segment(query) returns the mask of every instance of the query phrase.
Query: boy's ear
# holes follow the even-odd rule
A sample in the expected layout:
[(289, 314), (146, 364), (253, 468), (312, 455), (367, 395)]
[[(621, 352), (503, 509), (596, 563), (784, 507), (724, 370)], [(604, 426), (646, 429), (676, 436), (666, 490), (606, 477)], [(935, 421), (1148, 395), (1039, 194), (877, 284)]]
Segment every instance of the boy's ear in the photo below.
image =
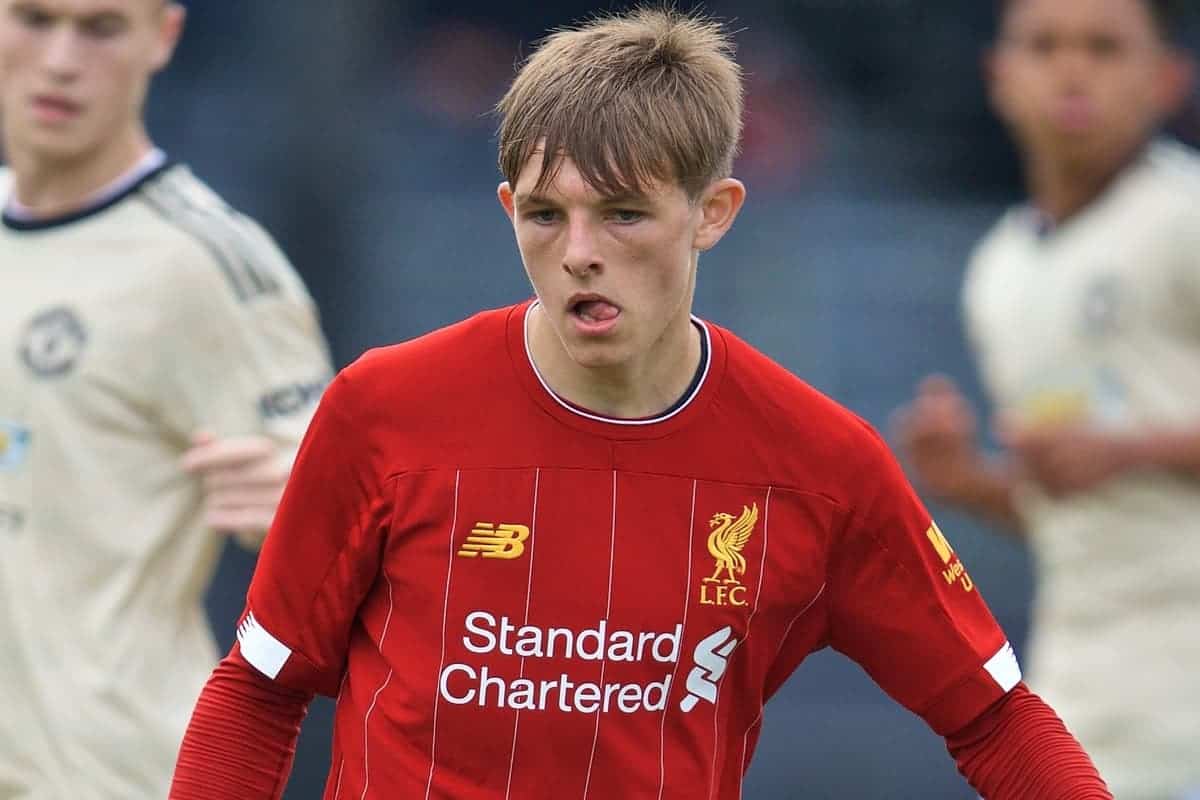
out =
[(497, 197), (506, 214), (511, 221), (515, 221), (515, 205), (514, 196), (510, 184), (506, 181), (500, 183), (497, 189)]
[(725, 178), (714, 182), (704, 190), (697, 202), (701, 212), (701, 221), (696, 230), (693, 242), (693, 249), (700, 251), (711, 249), (720, 240), (733, 224), (745, 200), (746, 190), (741, 181), (733, 178)]

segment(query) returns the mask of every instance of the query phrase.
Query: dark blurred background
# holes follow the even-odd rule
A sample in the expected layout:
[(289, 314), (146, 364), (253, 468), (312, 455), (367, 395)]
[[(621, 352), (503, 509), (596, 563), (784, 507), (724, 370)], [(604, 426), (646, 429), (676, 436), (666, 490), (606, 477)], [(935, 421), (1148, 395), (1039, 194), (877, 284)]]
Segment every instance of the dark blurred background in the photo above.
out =
[[(993, 27), (992, 3), (951, 0), (748, 0), (705, 4), (734, 27), (749, 82), (745, 141), (737, 172), (749, 187), (748, 205), (731, 234), (702, 261), (696, 313), (734, 330), (805, 379), (886, 430), (889, 412), (908, 399), (915, 381), (933, 370), (952, 374), (980, 398), (961, 332), (957, 295), (964, 263), (973, 243), (1006, 205), (1021, 200), (1020, 174), (1013, 150), (987, 108), (980, 64)], [(173, 66), (156, 84), (149, 117), (155, 139), (276, 236), (310, 285), (340, 367), (371, 346), (410, 338), (484, 308), (516, 302), (530, 294), (509, 227), (496, 201), (495, 121), (488, 112), (512, 76), (515, 63), (545, 30), (624, 3), (525, 4), (285, 0), (191, 0), (189, 29)], [(853, 663), (823, 652), (808, 660), (768, 707), (762, 743), (746, 784), (745, 797), (772, 800), (835, 798), (973, 798), (936, 736), (880, 692)], [(935, 508), (940, 520), (1020, 654), (1033, 582), (1023, 547)], [(319, 799), (327, 766), (331, 704), (319, 700), (305, 727), (287, 800)], [(253, 557), (230, 547), (208, 604), (222, 647), (228, 647), (253, 565)], [(1174, 125), (1181, 137), (1194, 141), (1200, 126), (1192, 110)]]

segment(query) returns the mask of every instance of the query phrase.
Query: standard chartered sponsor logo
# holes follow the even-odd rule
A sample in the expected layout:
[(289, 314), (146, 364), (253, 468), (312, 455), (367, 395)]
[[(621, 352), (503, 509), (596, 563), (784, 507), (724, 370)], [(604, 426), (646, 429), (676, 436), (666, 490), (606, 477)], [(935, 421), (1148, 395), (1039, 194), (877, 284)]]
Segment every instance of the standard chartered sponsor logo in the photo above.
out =
[(651, 658), (660, 663), (674, 664), (678, 659), (683, 625), (678, 623), (670, 633), (638, 632), (609, 628), (606, 620), (600, 620), (597, 626), (579, 631), (569, 628), (542, 628), (530, 625), (516, 626), (505, 616), (498, 618), (487, 612), (477, 611), (466, 615), (463, 643), (468, 651), (478, 654), (498, 653), (525, 657), (638, 662)]
[[(439, 678), (440, 695), (451, 704), (505, 707), (518, 710), (593, 713), (659, 711), (664, 710), (670, 690), (672, 668), (679, 658), (683, 627), (680, 623), (667, 632), (612, 630), (604, 619), (594, 627), (583, 629), (516, 625), (505, 616), (498, 617), (482, 610), (467, 614), (464, 623), (463, 645), (470, 653), (566, 661), (648, 662), (668, 665), (661, 680), (642, 683), (576, 682), (565, 671), (554, 679), (534, 680), (500, 672), (487, 665), (453, 663), (444, 667)], [(520, 668), (515, 662), (513, 672)]]
[(660, 711), (665, 708), (671, 680), (670, 674), (665, 675), (662, 681), (639, 684), (573, 682), (565, 672), (555, 679), (534, 681), (526, 678), (511, 678), (493, 675), (486, 666), (477, 669), (465, 664), (451, 664), (443, 670), (440, 680), (440, 692), (444, 699), (453, 704), (505, 707), (517, 710), (594, 713), (598, 711), (630, 713), (641, 711)]

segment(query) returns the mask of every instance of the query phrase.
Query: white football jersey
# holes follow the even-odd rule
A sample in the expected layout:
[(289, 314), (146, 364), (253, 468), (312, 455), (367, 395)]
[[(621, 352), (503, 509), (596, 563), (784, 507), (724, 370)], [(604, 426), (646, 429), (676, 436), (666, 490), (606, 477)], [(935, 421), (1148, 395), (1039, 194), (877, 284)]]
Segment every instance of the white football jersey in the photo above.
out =
[[(331, 369), (312, 301), (287, 260), (260, 227), (230, 209), (183, 166), (166, 165), (86, 212), (40, 224), (5, 217), (0, 244), (0, 798), (28, 800), (159, 800), (166, 796), (180, 740), (201, 688), (218, 657), (202, 603), (223, 539), (202, 525), (200, 483), (179, 468), (191, 434), (203, 428), (217, 435), (268, 434), (290, 450), (296, 448)], [(0, 201), (10, 193), (11, 175), (0, 169)]]
[[(1049, 230), (1031, 208), (1009, 211), (979, 246), (970, 266), (964, 292), (965, 316), (985, 384), (997, 408), (1032, 423), (1082, 422), (1118, 432), (1200, 426), (1200, 157), (1176, 143), (1155, 142), (1119, 176), (1101, 197), (1057, 229)], [(1090, 753), (1116, 795), (1123, 800), (1165, 800), (1200, 782), (1200, 478), (1163, 471), (1129, 473), (1087, 493), (1055, 501), (1031, 486), (1021, 487), (1019, 506), (1035, 556), (1038, 579), (1028, 669), (1030, 685), (1051, 703)]]

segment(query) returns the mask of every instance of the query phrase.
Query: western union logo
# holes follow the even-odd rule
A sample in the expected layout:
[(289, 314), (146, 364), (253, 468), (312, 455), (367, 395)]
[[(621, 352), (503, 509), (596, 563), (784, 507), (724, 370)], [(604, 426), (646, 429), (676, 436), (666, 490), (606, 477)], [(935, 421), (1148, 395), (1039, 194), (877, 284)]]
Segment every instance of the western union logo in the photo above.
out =
[(946, 538), (935, 523), (931, 522), (930, 526), (926, 532), (926, 536), (946, 567), (941, 573), (944, 580), (949, 584), (959, 583), (966, 592), (972, 591), (974, 587), (971, 579)]
[(948, 541), (935, 523), (931, 523), (926, 535), (944, 563), (949, 564), (954, 556), (954, 552)]
[(475, 558), (481, 555), (484, 558), (509, 560), (519, 558), (525, 551), (525, 543), (530, 535), (529, 527), (517, 524), (502, 524), (498, 526), (487, 522), (477, 522), (457, 554), (461, 557)]

